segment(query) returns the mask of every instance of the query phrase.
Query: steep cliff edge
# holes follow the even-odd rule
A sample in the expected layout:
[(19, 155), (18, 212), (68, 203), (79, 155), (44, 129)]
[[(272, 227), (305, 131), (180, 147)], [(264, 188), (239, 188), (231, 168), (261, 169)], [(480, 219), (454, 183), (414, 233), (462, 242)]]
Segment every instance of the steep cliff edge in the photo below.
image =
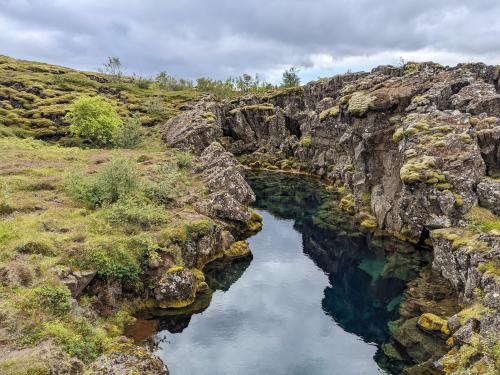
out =
[[(448, 342), (453, 348), (434, 368), (450, 373), (480, 368), (495, 372), (499, 366), (498, 342), (500, 287), (500, 271), (498, 247), (500, 228), (498, 216), (500, 204), (500, 105), (499, 68), (482, 64), (464, 64), (451, 68), (431, 63), (410, 63), (400, 68), (381, 66), (368, 73), (344, 74), (268, 95), (248, 96), (230, 101), (197, 103), (193, 108), (170, 120), (163, 127), (163, 138), (169, 145), (199, 153), (216, 139), (243, 162), (253, 168), (297, 170), (323, 177), (344, 195), (340, 206), (354, 214), (362, 224), (386, 230), (398, 237), (413, 242), (432, 242), (435, 256), (432, 268), (454, 286), (465, 309), (449, 320), (450, 332), (441, 335), (453, 337)], [(421, 322), (419, 326), (424, 332), (434, 332)]]

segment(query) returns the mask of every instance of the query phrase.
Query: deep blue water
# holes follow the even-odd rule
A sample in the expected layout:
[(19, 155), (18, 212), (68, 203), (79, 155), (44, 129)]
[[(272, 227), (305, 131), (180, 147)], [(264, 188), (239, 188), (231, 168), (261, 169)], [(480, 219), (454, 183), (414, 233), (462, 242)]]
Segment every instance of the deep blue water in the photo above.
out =
[(398, 373), (402, 364), (389, 363), (380, 348), (389, 338), (388, 322), (398, 318), (397, 308), (407, 282), (416, 276), (420, 268), (427, 262), (425, 253), (388, 237), (358, 230), (350, 217), (339, 212), (333, 196), (325, 191), (315, 180), (300, 177), (275, 174), (260, 174), (247, 176), (257, 196), (256, 208), (264, 216), (264, 227), (261, 232), (248, 239), (254, 259), (223, 267), (217, 263), (207, 268), (209, 286), (215, 290), (208, 308), (199, 313), (176, 317), (160, 318), (160, 329), (153, 338), (158, 354), (167, 362), (172, 375), (195, 375), (305, 374), (318, 375), (329, 374), (350, 375)]

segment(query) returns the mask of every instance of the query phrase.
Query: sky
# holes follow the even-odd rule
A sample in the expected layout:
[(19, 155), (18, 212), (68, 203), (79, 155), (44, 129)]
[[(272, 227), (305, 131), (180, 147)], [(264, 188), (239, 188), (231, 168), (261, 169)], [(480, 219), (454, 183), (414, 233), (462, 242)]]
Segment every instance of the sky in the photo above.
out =
[(464, 62), (480, 61), (490, 64), (500, 64), (500, 0), (177, 0), (0, 0), (0, 54), (18, 58), (41, 61), (86, 70), (97, 70), (110, 55), (120, 57), (126, 73), (152, 77), (162, 70), (179, 78), (194, 79), (201, 76), (222, 79), (243, 74), (258, 74), (263, 79), (278, 84), (283, 70), (297, 65), (303, 82), (348, 71), (370, 70), (381, 64), (397, 65), (402, 61), (433, 61), (448, 65)]

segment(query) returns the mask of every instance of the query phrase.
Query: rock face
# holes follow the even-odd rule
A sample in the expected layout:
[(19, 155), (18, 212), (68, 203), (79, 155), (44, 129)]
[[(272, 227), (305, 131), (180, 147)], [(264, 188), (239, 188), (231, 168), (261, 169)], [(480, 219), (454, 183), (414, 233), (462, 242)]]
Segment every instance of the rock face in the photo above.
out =
[[(371, 211), (374, 223), (404, 240), (415, 242), (432, 240), (435, 254), (433, 270), (450, 282), (466, 306), (475, 303), (488, 308), (489, 313), (481, 312), (477, 332), (484, 341), (489, 333), (498, 330), (498, 300), (500, 293), (498, 232), (476, 235), (466, 228), (466, 214), (478, 204), (498, 214), (500, 209), (500, 187), (497, 179), (500, 171), (500, 67), (481, 64), (463, 64), (450, 68), (431, 63), (410, 63), (400, 68), (385, 66), (376, 68), (370, 73), (347, 74), (312, 82), (302, 87), (284, 90), (276, 94), (254, 95), (221, 102), (203, 102), (163, 126), (164, 139), (169, 145), (201, 153), (205, 168), (231, 159), (220, 145), (211, 144), (216, 140), (230, 153), (243, 156), (250, 166), (261, 166), (264, 161), (275, 169), (293, 165), (302, 171), (321, 176), (345, 191), (343, 205), (354, 213)], [(249, 201), (251, 194), (234, 187), (223, 193), (217, 193), (219, 180), (229, 184), (231, 179), (213, 172), (210, 201), (196, 208), (209, 216), (244, 221), (248, 218), (238, 205)], [(458, 367), (444, 366), (445, 372), (460, 372)], [(488, 355), (474, 348), (488, 365)], [(237, 179), (236, 186), (245, 186)], [(459, 330), (463, 323), (451, 331)]]
[(182, 267), (172, 269), (165, 273), (158, 282), (154, 290), (154, 295), (159, 307), (163, 308), (178, 307), (184, 307), (190, 304), (194, 301), (197, 289), (197, 280), (195, 275), (190, 271)]
[(168, 375), (169, 371), (162, 361), (146, 349), (132, 345), (133, 344), (124, 343), (117, 348), (99, 357), (86, 372), (86, 374), (105, 375), (131, 375), (135, 374), (154, 375)]
[(215, 219), (227, 220), (245, 223), (250, 220), (250, 213), (247, 206), (255, 201), (255, 196), (251, 188), (245, 180), (242, 167), (233, 155), (225, 150), (220, 143), (214, 142), (202, 151), (200, 158), (200, 163), (197, 167), (198, 171), (203, 173), (203, 179), (210, 192), (208, 199), (202, 202), (198, 202), (194, 204), (194, 208), (199, 212)]
[[(204, 102), (164, 125), (164, 134), (183, 133), (183, 142), (179, 142), (175, 136), (165, 137), (167, 144), (201, 153), (207, 143), (218, 140), (233, 154), (251, 154), (282, 159), (293, 158), (297, 160), (301, 168), (344, 185), (352, 193), (356, 207), (362, 206), (362, 196), (370, 195), (370, 204), (380, 227), (416, 240), (432, 229), (457, 225), (464, 213), (477, 202), (476, 187), (483, 177), (497, 168), (500, 121), (496, 116), (499, 111), (498, 68), (479, 64), (445, 68), (435, 64), (427, 63), (404, 68), (376, 68), (369, 74), (348, 74), (313, 82), (303, 87), (271, 96), (250, 96), (237, 100), (214, 103)], [(200, 129), (201, 124), (207, 130), (201, 142), (198, 133), (192, 134), (193, 129)]]

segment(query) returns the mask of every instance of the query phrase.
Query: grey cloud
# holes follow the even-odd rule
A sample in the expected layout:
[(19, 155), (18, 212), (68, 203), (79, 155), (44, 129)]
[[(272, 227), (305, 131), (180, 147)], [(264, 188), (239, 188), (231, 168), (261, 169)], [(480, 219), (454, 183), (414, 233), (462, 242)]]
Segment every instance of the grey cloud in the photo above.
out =
[[(500, 2), (494, 0), (460, 1), (446, 0), (421, 0), (417, 1), (321, 0), (314, 1), (298, 0), (209, 0), (149, 1), (55, 0), (50, 2), (39, 0), (0, 0), (0, 53), (23, 58), (39, 59), (80, 68), (95, 69), (109, 54), (122, 57), (128, 72), (150, 75), (164, 69), (172, 74), (192, 78), (203, 75), (220, 78), (245, 72), (257, 72), (264, 73), (290, 65), (312, 66), (314, 54), (329, 54), (339, 59), (350, 57), (362, 59), (366, 56), (383, 53), (413, 52), (424, 49), (437, 52), (444, 52), (494, 63), (500, 58), (500, 25), (498, 18)], [(38, 38), (30, 40), (22, 36), (28, 32), (45, 37), (48, 48), (42, 49)]]

